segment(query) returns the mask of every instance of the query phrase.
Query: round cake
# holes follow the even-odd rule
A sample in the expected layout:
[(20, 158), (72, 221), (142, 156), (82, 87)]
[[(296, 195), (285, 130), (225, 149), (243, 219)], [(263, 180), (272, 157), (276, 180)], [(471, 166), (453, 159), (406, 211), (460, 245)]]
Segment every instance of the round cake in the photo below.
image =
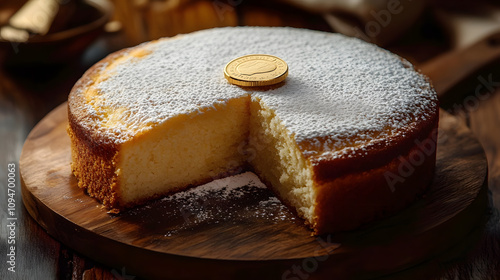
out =
[[(282, 202), (304, 220), (314, 234), (350, 230), (401, 210), (423, 193), (432, 180), (435, 162), (439, 110), (436, 94), (429, 82), (407, 61), (383, 49), (360, 40), (337, 34), (290, 28), (231, 27), (206, 30), (150, 42), (111, 54), (88, 70), (73, 88), (68, 98), (69, 118), (68, 132), (71, 139), (72, 169), (80, 187), (100, 201), (114, 213), (178, 191), (246, 170), (253, 170)], [(265, 87), (242, 87), (231, 84), (223, 77), (224, 66), (233, 59), (250, 54), (269, 54), (280, 58), (288, 64), (289, 71), (287, 79), (279, 84)]]

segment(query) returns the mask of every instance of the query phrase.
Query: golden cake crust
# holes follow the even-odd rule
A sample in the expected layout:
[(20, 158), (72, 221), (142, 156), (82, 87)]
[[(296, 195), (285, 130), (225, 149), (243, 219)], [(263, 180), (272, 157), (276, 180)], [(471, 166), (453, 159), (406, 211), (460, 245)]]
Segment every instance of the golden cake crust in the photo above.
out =
[[(354, 229), (362, 225), (386, 216), (396, 213), (419, 197), (430, 185), (434, 172), (436, 155), (437, 125), (437, 117), (434, 125), (422, 129), (423, 132), (430, 131), (425, 137), (420, 136), (406, 153), (402, 153), (398, 146), (393, 150), (384, 154), (379, 151), (373, 154), (373, 158), (382, 157), (380, 166), (373, 164), (371, 169), (359, 168), (353, 168), (354, 172), (347, 172), (334, 178), (323, 178), (317, 182), (318, 190), (317, 219), (314, 225), (315, 233), (320, 234)], [(323, 161), (314, 166), (326, 173), (329, 168), (342, 162)], [(351, 160), (345, 164), (362, 165), (364, 161)], [(426, 143), (431, 149), (424, 148), (417, 143)]]
[(109, 63), (119, 57), (123, 56), (127, 51), (127, 49), (123, 49), (108, 56), (88, 69), (73, 87), (68, 99), (68, 126), (67, 130), (71, 140), (72, 160), (71, 168), (73, 173), (78, 180), (78, 186), (86, 191), (90, 196), (95, 198), (102, 202), (105, 206), (116, 212), (124, 207), (120, 201), (119, 189), (117, 186), (117, 177), (115, 173), (116, 167), (115, 160), (118, 152), (119, 146), (114, 142), (99, 133), (90, 126), (84, 126), (83, 124), (91, 124), (94, 122), (87, 120), (93, 116), (82, 110), (82, 107), (74, 104), (88, 103), (83, 93), (100, 73), (102, 68)]

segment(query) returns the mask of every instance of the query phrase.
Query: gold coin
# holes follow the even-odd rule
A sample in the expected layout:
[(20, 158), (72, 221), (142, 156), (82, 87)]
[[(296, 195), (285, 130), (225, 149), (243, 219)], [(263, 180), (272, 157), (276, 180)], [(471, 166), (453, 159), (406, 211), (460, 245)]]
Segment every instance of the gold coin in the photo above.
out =
[(253, 55), (248, 55), (237, 58), (231, 61), (225, 66), (224, 73), (225, 78), (232, 84), (243, 86), (263, 86), (275, 84), (282, 82), (288, 76), (288, 66), (285, 61), (275, 56), (262, 54), (255, 54)]

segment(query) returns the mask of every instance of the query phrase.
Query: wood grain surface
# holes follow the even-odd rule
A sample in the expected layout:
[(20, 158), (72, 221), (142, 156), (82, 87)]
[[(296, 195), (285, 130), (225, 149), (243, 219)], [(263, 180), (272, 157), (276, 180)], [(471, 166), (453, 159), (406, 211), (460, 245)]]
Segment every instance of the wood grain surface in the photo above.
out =
[(459, 49), (449, 52), (443, 54), (422, 65), (420, 68), (431, 80), (440, 100), (445, 102), (453, 98), (453, 92), (450, 92), (451, 89), (480, 69), (486, 66), (500, 57), (500, 31), (499, 31), (488, 36), (468, 47), (463, 49)]
[[(482, 224), (486, 206), (486, 159), (481, 147), (464, 124), (448, 114), (442, 112), (436, 174), (431, 187), (425, 196), (397, 215), (352, 232), (313, 237), (305, 226), (280, 204), (263, 202), (272, 200), (273, 195), (266, 189), (252, 190), (239, 197), (220, 199), (217, 193), (204, 202), (204, 209), (212, 209), (211, 219), (201, 218), (192, 223), (182, 215), (180, 203), (170, 200), (159, 200), (116, 216), (108, 214), (101, 205), (78, 188), (70, 170), (70, 152), (69, 139), (66, 134), (67, 117), (66, 104), (62, 104), (42, 120), (32, 131), (25, 142), (20, 161), (20, 169), (24, 203), (29, 212), (51, 235), (71, 248), (98, 261), (119, 269), (125, 265), (130, 273), (150, 278), (161, 278), (167, 274), (180, 275), (187, 279), (221, 279), (225, 278), (254, 279), (286, 277), (305, 273), (313, 279), (340, 277), (370, 278), (418, 269), (417, 264), (431, 260), (473, 233)], [(263, 211), (264, 215), (255, 215), (255, 210)], [(295, 266), (303, 269), (295, 272)]]

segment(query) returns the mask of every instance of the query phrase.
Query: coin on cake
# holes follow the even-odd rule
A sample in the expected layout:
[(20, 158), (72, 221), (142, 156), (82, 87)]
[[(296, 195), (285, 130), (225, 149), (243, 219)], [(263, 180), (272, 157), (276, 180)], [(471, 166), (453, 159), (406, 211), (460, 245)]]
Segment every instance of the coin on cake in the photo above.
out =
[(260, 54), (256, 54), (254, 55), (248, 55), (234, 59), (227, 64), (224, 70), (224, 75), (229, 82), (236, 85), (245, 86), (263, 86), (276, 84), (285, 80), (288, 74), (288, 66), (285, 61), (275, 56)]

